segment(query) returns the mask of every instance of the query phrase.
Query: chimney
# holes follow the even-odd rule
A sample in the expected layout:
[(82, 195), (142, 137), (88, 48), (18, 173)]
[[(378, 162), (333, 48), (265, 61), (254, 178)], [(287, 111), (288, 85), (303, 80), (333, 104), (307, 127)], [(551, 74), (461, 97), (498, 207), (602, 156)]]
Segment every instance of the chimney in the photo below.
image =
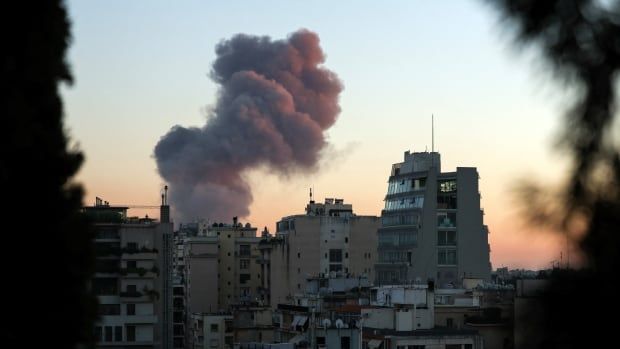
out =
[(235, 227), (237, 226), (238, 218), (239, 217), (235, 216), (233, 218), (233, 226)]
[(169, 223), (170, 221), (170, 208), (168, 204), (167, 203), (167, 193), (168, 187), (167, 184), (164, 188), (164, 192), (162, 195), (162, 204), (160, 207), (160, 222), (163, 223)]

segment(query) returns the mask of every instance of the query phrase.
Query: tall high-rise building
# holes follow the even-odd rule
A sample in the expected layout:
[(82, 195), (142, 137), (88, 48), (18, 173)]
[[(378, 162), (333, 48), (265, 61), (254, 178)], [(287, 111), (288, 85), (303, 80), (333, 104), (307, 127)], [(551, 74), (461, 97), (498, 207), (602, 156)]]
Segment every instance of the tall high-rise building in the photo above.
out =
[(274, 307), (281, 303), (291, 303), (294, 295), (305, 292), (307, 278), (312, 277), (327, 276), (372, 277), (374, 265), (376, 261), (377, 232), (380, 217), (355, 215), (351, 204), (345, 204), (343, 199), (326, 198), (324, 203), (317, 203), (311, 200), (307, 206), (305, 214), (301, 214), (284, 217), (277, 224), (277, 231), (275, 237), (265, 239), (260, 243), (261, 260), (269, 262), (262, 265), (266, 274), (263, 287), (269, 287), (270, 303)]
[(169, 207), (163, 198), (160, 210), (161, 221), (148, 218), (132, 218), (127, 216), (128, 207), (111, 206), (97, 197), (95, 205), (83, 208), (83, 212), (93, 220), (95, 226), (96, 272), (91, 285), (93, 291), (98, 297), (99, 320), (94, 329), (98, 347), (111, 347), (170, 348), (172, 344), (172, 293), (171, 280), (172, 262), (172, 224), (169, 219)]
[(483, 223), (483, 212), (480, 207), (479, 178), (476, 168), (468, 167), (459, 167), (453, 172), (441, 172), (441, 163), (440, 154), (436, 152), (411, 152), (407, 151), (404, 155), (404, 162), (393, 164), (388, 182), (388, 189), (381, 218), (381, 226), (378, 230), (378, 261), (375, 268), (376, 280), (379, 284), (393, 284), (414, 282), (418, 279), (422, 281), (433, 280), (441, 287), (452, 285), (460, 285), (464, 277), (485, 280), (490, 280), (491, 267), (489, 258), (488, 229)]

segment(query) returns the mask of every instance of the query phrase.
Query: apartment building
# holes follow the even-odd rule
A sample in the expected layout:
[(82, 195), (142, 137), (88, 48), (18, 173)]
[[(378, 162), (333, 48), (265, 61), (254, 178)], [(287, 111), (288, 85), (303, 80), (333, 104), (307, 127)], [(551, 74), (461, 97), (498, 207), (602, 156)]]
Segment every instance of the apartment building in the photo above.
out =
[(256, 236), (257, 229), (249, 224), (241, 225), (235, 218), (232, 224), (214, 223), (196, 235), (185, 238), (183, 250), (185, 254), (184, 260), (185, 270), (184, 274), (187, 314), (200, 313), (210, 313), (228, 310), (230, 305), (261, 301), (260, 287), (262, 283), (262, 275), (260, 271), (258, 245), (260, 238)]
[(407, 151), (404, 155), (404, 162), (393, 164), (388, 181), (388, 189), (381, 217), (381, 226), (378, 231), (378, 260), (375, 268), (377, 284), (407, 284), (416, 281), (435, 280), (440, 287), (459, 286), (463, 278), (478, 278), (489, 282), (491, 271), (488, 238), (488, 228), (483, 222), (483, 212), (480, 206), (480, 195), (478, 185), (479, 176), (475, 167), (458, 167), (452, 172), (441, 172), (441, 161), (440, 154), (436, 152), (411, 152)]
[(167, 348), (172, 347), (172, 280), (171, 275), (172, 263), (172, 224), (169, 218), (169, 208), (163, 196), (160, 211), (161, 222), (147, 217), (141, 218), (127, 216), (128, 207), (112, 206), (98, 197), (94, 206), (84, 207), (82, 211), (94, 221), (96, 232), (95, 244), (96, 254), (96, 272), (91, 284), (93, 292), (97, 294), (99, 303), (98, 309), (100, 317), (94, 329), (98, 347)]
[(290, 302), (295, 294), (304, 292), (308, 277), (320, 275), (373, 277), (373, 267), (376, 262), (377, 232), (380, 222), (377, 216), (359, 216), (353, 213), (352, 204), (345, 204), (343, 199), (326, 198), (324, 203), (317, 203), (311, 199), (304, 214), (293, 215), (282, 218), (277, 224), (277, 231), (275, 237), (266, 237), (260, 245), (261, 260), (265, 262), (263, 268), (266, 277), (264, 287), (269, 289), (269, 301), (273, 308), (282, 303)]

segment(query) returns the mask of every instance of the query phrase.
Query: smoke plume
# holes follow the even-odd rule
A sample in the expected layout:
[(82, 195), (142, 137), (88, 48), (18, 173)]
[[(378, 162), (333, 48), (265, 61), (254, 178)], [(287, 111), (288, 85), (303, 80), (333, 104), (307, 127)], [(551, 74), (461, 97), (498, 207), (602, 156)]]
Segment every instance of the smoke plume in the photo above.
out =
[(340, 111), (338, 97), (343, 87), (336, 75), (322, 66), (325, 57), (319, 45), (319, 36), (307, 30), (300, 30), (290, 35), (287, 40), (273, 40), (269, 38), (240, 34), (218, 44), (215, 49), (217, 56), (212, 68), (211, 77), (220, 87), (217, 101), (204, 126), (200, 128), (175, 126), (159, 140), (154, 151), (160, 175), (171, 185), (170, 199), (178, 219), (205, 217), (216, 220), (227, 220), (234, 216), (247, 217), (253, 199), (250, 187), (243, 177), (244, 171), (265, 165), (277, 173), (286, 174), (295, 169), (311, 169), (317, 166), (320, 150), (326, 146), (324, 131), (333, 125)]

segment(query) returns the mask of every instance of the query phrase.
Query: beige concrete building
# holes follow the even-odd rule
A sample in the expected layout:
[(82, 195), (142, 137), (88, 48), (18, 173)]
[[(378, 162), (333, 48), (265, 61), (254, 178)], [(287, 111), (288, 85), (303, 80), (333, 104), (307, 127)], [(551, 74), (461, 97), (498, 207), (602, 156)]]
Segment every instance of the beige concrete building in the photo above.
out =
[(262, 284), (262, 275), (260, 271), (258, 245), (260, 238), (256, 236), (257, 229), (247, 224), (243, 226), (235, 220), (232, 225), (218, 224), (213, 224), (204, 231), (199, 231), (197, 236), (186, 238), (184, 242), (185, 284), (187, 314), (198, 313), (210, 313), (218, 311), (227, 311), (231, 305), (244, 304), (261, 301), (260, 288)]
[(373, 268), (376, 261), (377, 239), (377, 230), (380, 224), (378, 216), (360, 216), (353, 214), (352, 204), (345, 204), (343, 199), (328, 199), (323, 203), (316, 203), (311, 200), (307, 206), (305, 214), (293, 215), (282, 218), (277, 224), (276, 237), (266, 238), (261, 242), (260, 247), (263, 274), (267, 274), (261, 287), (269, 290), (269, 301), (273, 308), (280, 303), (290, 303), (296, 293), (304, 293), (307, 278), (314, 276), (331, 275), (367, 276), (370, 280), (374, 278)]

